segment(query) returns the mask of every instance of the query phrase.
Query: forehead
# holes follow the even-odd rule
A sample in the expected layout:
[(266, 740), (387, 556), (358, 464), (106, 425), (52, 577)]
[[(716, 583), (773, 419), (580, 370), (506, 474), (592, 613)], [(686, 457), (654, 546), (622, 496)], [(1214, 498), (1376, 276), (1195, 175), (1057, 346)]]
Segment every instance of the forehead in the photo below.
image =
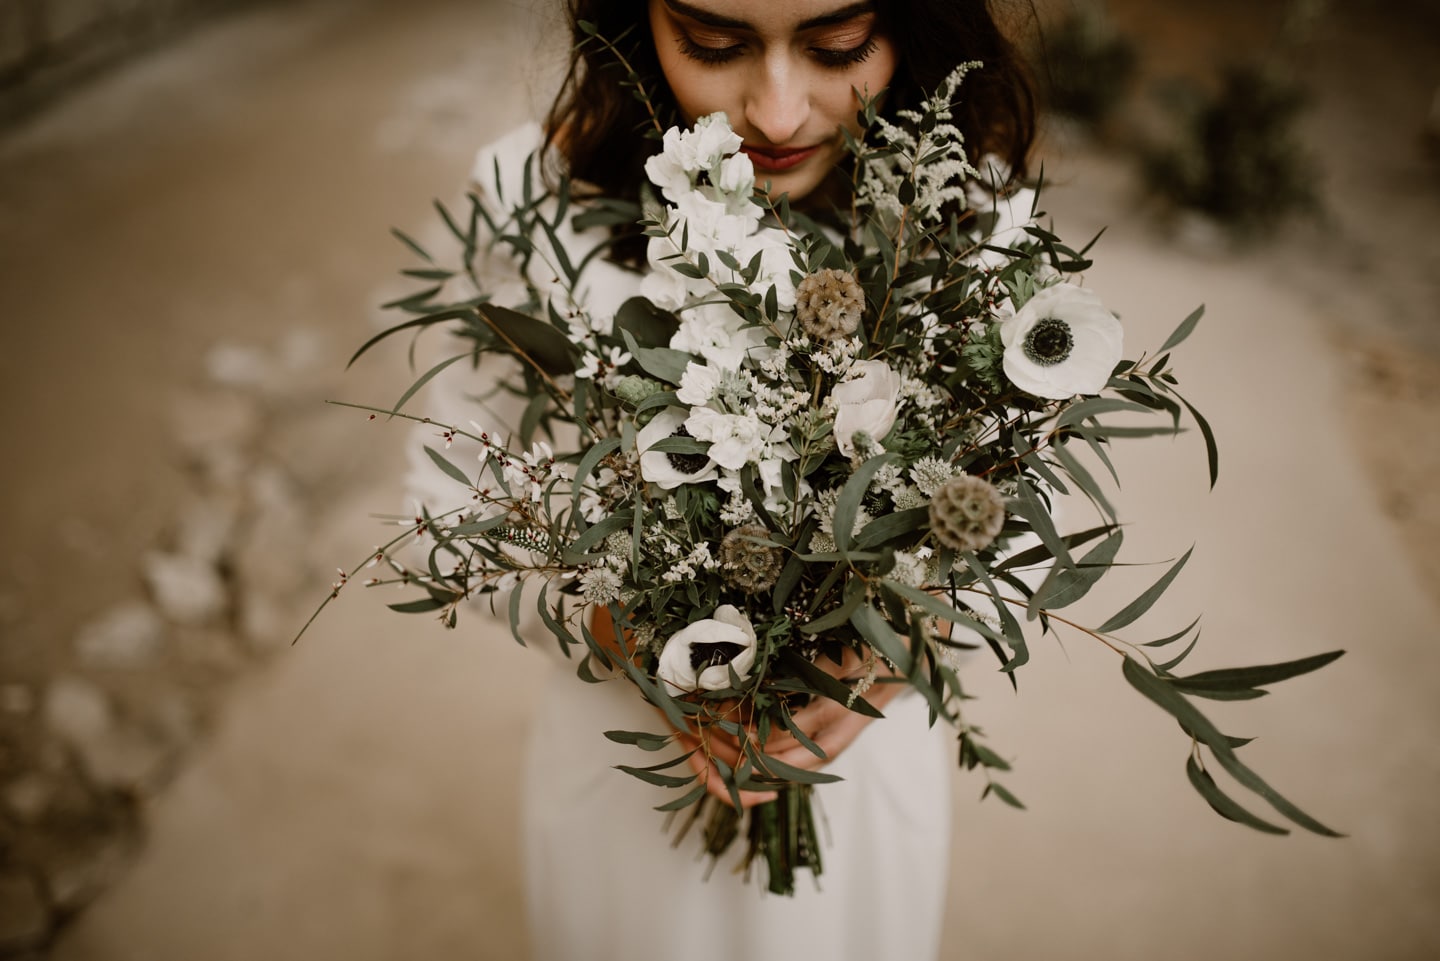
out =
[(762, 33), (784, 33), (833, 25), (873, 12), (874, 4), (868, 0), (654, 0), (674, 13), (716, 27), (753, 30)]

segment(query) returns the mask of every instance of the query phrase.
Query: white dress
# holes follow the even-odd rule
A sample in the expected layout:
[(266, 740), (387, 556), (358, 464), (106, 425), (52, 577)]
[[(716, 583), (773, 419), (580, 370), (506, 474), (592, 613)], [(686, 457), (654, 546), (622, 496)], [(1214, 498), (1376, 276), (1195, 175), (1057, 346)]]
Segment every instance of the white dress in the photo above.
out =
[[(604, 730), (664, 732), (663, 720), (624, 678), (588, 685), (558, 662), (545, 686), (528, 742), (522, 801), (522, 842), (533, 961), (703, 961), (768, 956), (842, 961), (923, 960), (937, 958), (949, 859), (950, 792), (953, 734), (943, 721), (930, 730), (924, 700), (907, 692), (890, 703), (886, 719), (872, 723), (827, 769), (845, 780), (815, 789), (823, 862), (819, 879), (800, 869), (793, 899), (765, 893), (761, 865), (748, 883), (733, 871), (741, 841), (711, 870), (694, 833), (672, 848), (665, 815), (652, 809), (677, 795), (613, 769), (616, 764), (649, 765), (669, 757), (606, 740)], [(540, 129), (531, 124), (479, 152), (473, 186), (489, 199), (518, 197), (523, 160), (540, 142)], [(582, 298), (592, 312), (612, 309), (635, 293), (641, 275), (595, 257), (581, 279)], [(477, 415), (453, 377), (429, 397), (429, 413), (465, 421)], [(453, 496), (455, 488), (421, 455), (412, 474), (412, 489), (420, 498)], [(518, 275), (506, 276), (503, 266), (487, 270), (486, 284), (503, 304), (505, 288), (524, 290)], [(567, 231), (560, 236), (575, 262), (604, 235), (597, 230), (581, 236)], [(553, 651), (555, 644), (540, 626), (531, 646)], [(532, 269), (531, 281), (543, 288), (545, 279)]]

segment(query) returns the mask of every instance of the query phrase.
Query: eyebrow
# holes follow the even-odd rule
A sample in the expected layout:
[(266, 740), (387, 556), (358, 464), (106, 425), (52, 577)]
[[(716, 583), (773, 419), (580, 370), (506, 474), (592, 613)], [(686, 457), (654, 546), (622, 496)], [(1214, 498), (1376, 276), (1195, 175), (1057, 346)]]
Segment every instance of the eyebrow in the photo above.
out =
[[(747, 22), (708, 11), (691, 5), (680, 0), (664, 0), (667, 7), (674, 13), (687, 17), (705, 25), (725, 29), (753, 30), (752, 26)], [(872, 0), (861, 0), (827, 14), (804, 21), (796, 28), (801, 31), (843, 23), (862, 15), (875, 12)]]

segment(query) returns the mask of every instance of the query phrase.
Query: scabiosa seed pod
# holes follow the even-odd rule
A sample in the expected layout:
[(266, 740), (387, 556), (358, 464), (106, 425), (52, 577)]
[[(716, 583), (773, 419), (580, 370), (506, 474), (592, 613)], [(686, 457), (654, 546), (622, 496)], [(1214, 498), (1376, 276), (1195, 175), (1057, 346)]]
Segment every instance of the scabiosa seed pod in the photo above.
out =
[(996, 488), (981, 478), (962, 474), (951, 479), (935, 491), (930, 503), (929, 514), (932, 529), (937, 539), (942, 545), (960, 551), (978, 551), (990, 545), (1002, 530), (1005, 516), (1004, 500)]
[(719, 548), (719, 559), (722, 576), (729, 585), (751, 594), (759, 593), (771, 587), (777, 580), (783, 566), (783, 555), (780, 549), (765, 542), (769, 539), (769, 532), (763, 525), (751, 524), (734, 529), (723, 538)]
[(825, 268), (805, 277), (796, 288), (796, 316), (801, 326), (810, 336), (822, 341), (838, 340), (850, 336), (858, 328), (864, 308), (864, 294), (854, 275), (847, 271)]

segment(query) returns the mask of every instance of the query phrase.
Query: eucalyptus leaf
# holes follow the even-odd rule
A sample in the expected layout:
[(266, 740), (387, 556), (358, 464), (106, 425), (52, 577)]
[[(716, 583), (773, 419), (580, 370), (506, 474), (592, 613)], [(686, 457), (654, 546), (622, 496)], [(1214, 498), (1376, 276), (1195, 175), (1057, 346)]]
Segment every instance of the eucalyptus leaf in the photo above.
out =
[(844, 485), (835, 506), (832, 529), (837, 549), (844, 556), (854, 543), (854, 524), (864, 497), (876, 472), (885, 465), (894, 463), (897, 458), (894, 454), (886, 453), (871, 458), (856, 468)]
[(684, 352), (667, 348), (649, 348), (639, 346), (634, 336), (627, 330), (620, 331), (633, 358), (645, 372), (666, 383), (679, 386), (687, 365), (696, 360), (693, 356)]
[[(608, 739), (617, 743), (634, 745), (646, 751), (654, 751), (666, 747), (673, 739), (673, 735), (659, 735), (646, 733), (617, 730), (606, 730), (603, 735)], [(675, 762), (667, 762), (667, 765)]]
[(440, 453), (427, 445), (423, 448), (429, 457), (445, 474), (466, 487), (474, 486), (472, 480), (459, 468)]
[(387, 604), (388, 609), (401, 613), (411, 614), (422, 613), (427, 613), (439, 610), (446, 606), (447, 602), (439, 598), (433, 597), (428, 597), (412, 601)]
[(704, 783), (700, 783), (691, 790), (682, 796), (660, 805), (654, 807), (655, 811), (670, 812), (682, 810), (694, 804), (706, 795), (707, 789)]
[(911, 652), (888, 622), (870, 604), (866, 603), (858, 606), (850, 615), (850, 622), (866, 641), (895, 666), (899, 673), (906, 675), (911, 673), (914, 658)]
[(1062, 609), (1080, 600), (1110, 570), (1115, 557), (1123, 543), (1123, 530), (1117, 530), (1082, 556), (1074, 568), (1055, 568), (1052, 572), (1053, 578), (1036, 593), (1032, 603), (1040, 608), (1051, 609)]
[(576, 367), (573, 358), (574, 347), (562, 332), (550, 324), (518, 312), (492, 304), (481, 304), (476, 309), (504, 346), (500, 348), (530, 362), (533, 366), (551, 376), (573, 373)]
[(806, 770), (783, 762), (770, 755), (762, 755), (756, 762), (757, 767), (762, 769), (765, 777), (753, 779), (760, 783), (773, 779), (782, 782), (813, 785), (840, 782), (843, 778), (827, 772)]
[(615, 765), (614, 767), (619, 770), (631, 775), (644, 782), (661, 787), (672, 788), (684, 787), (695, 782), (698, 776), (694, 774), (683, 776), (668, 775), (653, 771), (627, 765)]
[(1201, 305), (1185, 318), (1159, 349), (1158, 353), (1163, 354), (1173, 349), (1189, 337), (1202, 317), (1205, 311), (1205, 306)]
[(1341, 657), (1346, 652), (1339, 650), (1276, 664), (1207, 671), (1189, 676), (1173, 678), (1171, 682), (1179, 689), (1198, 694), (1208, 691), (1237, 691), (1275, 683), (1317, 670)]
[(653, 348), (666, 346), (678, 328), (679, 322), (675, 315), (659, 308), (643, 297), (634, 297), (625, 301), (617, 311), (614, 320), (614, 330), (629, 333), (639, 347)]
[(847, 706), (854, 712), (874, 718), (883, 718), (883, 714), (862, 697), (855, 696), (849, 686), (793, 651), (786, 649), (781, 655), (780, 664), (786, 669), (799, 675), (811, 689), (830, 699)]
[(1213, 489), (1218, 479), (1218, 446), (1213, 431), (1208, 422), (1193, 405), (1183, 398), (1179, 398), (1192, 416), (1200, 430), (1206, 447), (1210, 486)]
[(1298, 825), (1323, 836), (1338, 837), (1338, 833), (1309, 816), (1276, 791), (1238, 758), (1230, 741), (1171, 684), (1144, 669), (1133, 658), (1125, 657), (1122, 666), (1124, 675), (1131, 685), (1177, 720), (1180, 725), (1208, 747), (1216, 759), (1238, 783), (1264, 798), (1272, 807)]
[(1289, 830), (1266, 821), (1253, 814), (1222, 792), (1210, 774), (1202, 769), (1193, 755), (1187, 758), (1186, 771), (1189, 781), (1212, 808), (1219, 814), (1229, 820), (1244, 824), (1264, 833), (1279, 835), (1289, 835)]
[(982, 793), (982, 797), (992, 793), (1008, 805), (1017, 809), (1025, 810), (1025, 806), (1014, 794), (997, 782), (990, 781)]
[(1097, 630), (1101, 633), (1108, 633), (1129, 625), (1146, 613), (1155, 602), (1161, 596), (1188, 561), (1193, 551), (1193, 546), (1148, 589), (1124, 608), (1101, 625)]

